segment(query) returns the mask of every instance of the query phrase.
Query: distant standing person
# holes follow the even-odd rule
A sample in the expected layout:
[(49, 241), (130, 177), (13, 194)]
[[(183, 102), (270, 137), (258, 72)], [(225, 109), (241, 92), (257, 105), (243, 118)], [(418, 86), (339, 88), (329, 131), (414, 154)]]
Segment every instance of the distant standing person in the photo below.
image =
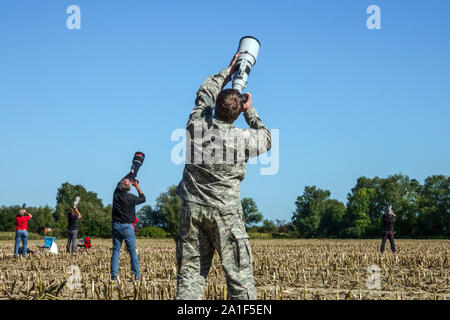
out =
[(381, 248), (381, 253), (384, 253), (386, 240), (389, 239), (391, 247), (392, 252), (396, 253), (396, 250), (394, 240), (394, 222), (395, 222), (397, 218), (394, 212), (393, 211), (391, 206), (389, 206), (385, 211), (382, 218), (383, 222), (383, 232)]
[[(112, 223), (113, 253), (111, 259), (111, 281), (117, 281), (117, 279), (119, 268), (119, 259), (122, 243), (124, 240), (130, 256), (132, 269), (136, 281), (140, 281), (140, 276), (139, 263), (135, 245), (135, 232), (132, 224), (134, 223), (136, 218), (135, 211), (135, 206), (144, 203), (146, 200), (145, 196), (140, 188), (138, 180), (131, 181), (128, 175), (118, 183), (113, 195)], [(140, 196), (133, 195), (131, 192), (133, 185)]]
[(82, 218), (81, 214), (78, 209), (79, 208), (70, 208), (70, 210), (68, 214), (68, 239), (66, 247), (66, 252), (70, 254), (70, 248), (72, 248), (72, 253), (76, 253), (77, 241), (77, 224), (78, 220)]
[(27, 252), (28, 233), (27, 228), (27, 223), (32, 217), (32, 215), (27, 212), (26, 209), (21, 209), (17, 215), (16, 218), (16, 229), (15, 242), (14, 255), (17, 259), (19, 252), (20, 244), (22, 241), (22, 256), (25, 257)]

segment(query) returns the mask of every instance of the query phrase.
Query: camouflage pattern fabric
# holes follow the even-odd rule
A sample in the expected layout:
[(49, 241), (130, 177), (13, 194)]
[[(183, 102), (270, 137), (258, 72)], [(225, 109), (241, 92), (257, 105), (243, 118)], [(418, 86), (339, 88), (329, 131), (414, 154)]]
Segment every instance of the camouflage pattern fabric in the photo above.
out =
[(176, 256), (178, 269), (177, 282), (177, 300), (198, 300), (203, 298), (205, 283), (211, 264), (215, 250), (218, 252), (226, 277), (229, 298), (239, 300), (256, 300), (256, 292), (253, 278), (252, 257), (248, 234), (245, 230), (244, 216), (242, 210), (223, 210), (216, 208), (203, 206), (190, 202), (183, 202), (180, 215), (180, 233), (176, 240)]
[[(229, 73), (224, 69), (219, 74), (207, 78), (203, 83), (197, 93), (196, 103), (187, 123), (186, 141), (187, 145), (186, 152), (186, 162), (182, 179), (177, 189), (177, 193), (182, 199), (211, 207), (234, 209), (240, 207), (240, 182), (244, 179), (247, 168), (247, 160), (269, 150), (271, 146), (271, 135), (269, 130), (264, 126), (254, 107), (243, 114), (250, 129), (237, 128), (232, 124), (222, 121), (212, 115), (213, 107), (219, 93), (230, 80)], [(218, 145), (222, 147), (220, 151), (211, 149)]]
[(227, 70), (223, 70), (218, 74), (207, 78), (198, 90), (195, 106), (189, 117), (186, 134), (186, 162), (182, 179), (177, 188), (177, 193), (183, 200), (180, 216), (180, 233), (176, 241), (176, 252), (178, 269), (177, 282), (177, 299), (203, 299), (205, 281), (216, 249), (219, 254), (226, 277), (228, 289), (228, 298), (233, 299), (256, 299), (256, 292), (254, 284), (251, 249), (246, 231), (240, 196), (240, 183), (245, 177), (248, 159), (265, 152), (271, 148), (271, 135), (269, 130), (264, 126), (255, 109), (250, 109), (243, 114), (250, 128), (244, 130), (213, 116), (213, 107), (219, 93), (230, 80), (230, 76)]

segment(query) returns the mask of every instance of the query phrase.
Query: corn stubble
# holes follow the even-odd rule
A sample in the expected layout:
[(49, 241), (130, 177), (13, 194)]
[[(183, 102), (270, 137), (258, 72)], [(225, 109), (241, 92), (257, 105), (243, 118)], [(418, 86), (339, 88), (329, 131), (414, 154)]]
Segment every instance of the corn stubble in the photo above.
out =
[[(449, 258), (450, 240), (397, 240), (398, 254), (387, 251), (383, 256), (378, 253), (380, 240), (312, 240), (251, 240), (255, 281), (259, 299), (343, 300), (388, 299), (422, 299), (445, 300), (450, 298)], [(111, 283), (109, 276), (111, 253), (111, 240), (93, 240), (94, 247), (89, 250), (82, 249), (74, 256), (63, 253), (56, 256), (45, 252), (36, 252), (32, 257), (13, 259), (13, 242), (0, 240), (0, 299), (29, 300), (89, 299), (122, 300), (174, 299), (176, 294), (176, 277), (175, 244), (173, 240), (150, 240), (138, 239), (137, 243), (141, 272), (141, 281), (135, 284), (128, 255), (123, 247), (120, 260), (119, 283)], [(205, 288), (205, 299), (228, 299), (228, 294), (225, 278), (216, 253)], [(380, 287), (369, 289), (366, 283), (369, 276), (367, 270), (370, 265), (379, 267)], [(68, 272), (70, 266), (78, 266), (80, 273), (79, 281), (74, 281)], [(64, 248), (64, 241), (58, 241), (59, 248)], [(35, 251), (34, 243), (30, 240), (29, 247)]]

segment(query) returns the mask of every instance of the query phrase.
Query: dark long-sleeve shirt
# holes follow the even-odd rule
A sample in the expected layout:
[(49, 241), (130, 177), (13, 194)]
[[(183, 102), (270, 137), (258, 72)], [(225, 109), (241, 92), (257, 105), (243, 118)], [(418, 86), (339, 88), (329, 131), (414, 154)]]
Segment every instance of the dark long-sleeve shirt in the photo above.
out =
[(394, 231), (394, 222), (396, 221), (397, 217), (392, 215), (388, 215), (384, 214), (383, 217), (383, 225), (384, 231)]
[(77, 224), (79, 217), (77, 214), (68, 213), (68, 230), (77, 230)]
[(120, 190), (119, 183), (114, 192), (113, 197), (112, 220), (113, 222), (126, 223), (132, 223), (136, 220), (135, 211), (135, 206), (144, 203), (146, 200), (145, 195), (142, 193), (137, 196), (131, 193)]

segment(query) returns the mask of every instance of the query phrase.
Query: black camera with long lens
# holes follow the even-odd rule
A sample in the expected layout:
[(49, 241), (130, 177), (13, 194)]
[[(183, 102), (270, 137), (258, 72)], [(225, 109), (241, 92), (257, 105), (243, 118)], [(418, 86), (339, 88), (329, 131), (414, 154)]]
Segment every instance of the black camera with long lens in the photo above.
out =
[(139, 169), (142, 165), (144, 161), (145, 157), (145, 154), (142, 152), (136, 152), (133, 157), (131, 169), (130, 176), (131, 181), (135, 181)]

